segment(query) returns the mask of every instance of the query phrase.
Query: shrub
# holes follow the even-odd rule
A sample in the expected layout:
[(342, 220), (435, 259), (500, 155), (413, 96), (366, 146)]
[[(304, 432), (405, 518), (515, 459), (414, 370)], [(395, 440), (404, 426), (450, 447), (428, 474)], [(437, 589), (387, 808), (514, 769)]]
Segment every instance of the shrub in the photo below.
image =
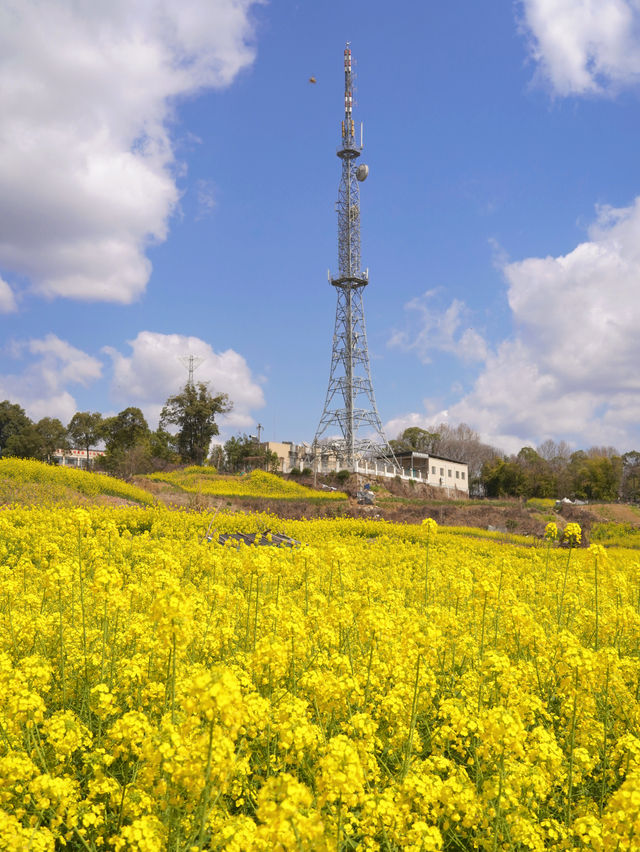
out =
[(346, 482), (349, 478), (351, 474), (349, 470), (343, 469), (336, 473), (335, 477), (341, 484)]

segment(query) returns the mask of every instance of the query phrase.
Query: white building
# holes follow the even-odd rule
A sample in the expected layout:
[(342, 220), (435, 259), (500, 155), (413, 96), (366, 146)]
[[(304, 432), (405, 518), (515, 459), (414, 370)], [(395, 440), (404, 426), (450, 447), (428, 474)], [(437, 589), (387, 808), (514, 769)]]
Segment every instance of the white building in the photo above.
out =
[[(72, 467), (83, 469), (87, 469), (87, 451), (82, 449), (58, 449), (52, 454), (56, 464), (63, 466)], [(104, 451), (98, 450), (89, 450), (89, 460), (93, 462), (96, 458), (105, 455)]]
[[(391, 477), (399, 476), (404, 480), (412, 480), (450, 491), (469, 493), (468, 464), (460, 461), (412, 451), (396, 454), (396, 458), (401, 468), (401, 472), (383, 460), (362, 461), (357, 463), (355, 472), (365, 475)], [(260, 444), (263, 448), (275, 453), (278, 458), (278, 468), (281, 473), (288, 473), (293, 469), (315, 468), (318, 473), (325, 474), (336, 472), (344, 466), (334, 453), (319, 453), (314, 461), (312, 446), (306, 443), (296, 444), (292, 442), (269, 442)]]

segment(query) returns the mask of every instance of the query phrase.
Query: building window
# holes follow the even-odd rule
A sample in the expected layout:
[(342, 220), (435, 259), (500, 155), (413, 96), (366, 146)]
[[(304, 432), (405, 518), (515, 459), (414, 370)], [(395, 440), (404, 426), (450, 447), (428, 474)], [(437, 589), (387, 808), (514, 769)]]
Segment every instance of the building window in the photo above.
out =
[(444, 468), (440, 468), (440, 476), (443, 477), (444, 475)]
[(465, 477), (465, 473), (463, 470), (461, 473), (461, 477), (464, 481)]
[(434, 476), (436, 473), (436, 468), (437, 467), (433, 466), (431, 468), (431, 472)]
[(459, 478), (460, 474), (460, 472), (456, 470), (456, 478)]
[(452, 471), (450, 468), (448, 471), (448, 477), (452, 478)]

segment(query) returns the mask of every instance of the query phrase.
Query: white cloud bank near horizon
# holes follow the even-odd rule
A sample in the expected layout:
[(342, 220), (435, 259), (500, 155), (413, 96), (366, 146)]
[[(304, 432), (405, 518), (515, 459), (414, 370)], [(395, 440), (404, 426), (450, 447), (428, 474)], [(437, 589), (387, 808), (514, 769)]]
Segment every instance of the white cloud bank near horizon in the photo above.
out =
[[(577, 446), (611, 445), (623, 450), (640, 449), (640, 297), (640, 197), (625, 209), (600, 208), (586, 240), (565, 255), (506, 263), (502, 269), (508, 284), (507, 296), (514, 324), (514, 335), (488, 351), (486, 360), (470, 392), (445, 410), (434, 410), (432, 401), (425, 400), (425, 411), (403, 414), (387, 422), (385, 429), (392, 438), (408, 426), (430, 426), (443, 421), (453, 423), (465, 422), (477, 430), (486, 441), (511, 453), (526, 444), (537, 445), (548, 438), (565, 439)], [(438, 320), (430, 319), (431, 326), (438, 327)]]
[(50, 333), (41, 339), (15, 340), (8, 344), (7, 349), (19, 368), (0, 377), (0, 398), (19, 404), (34, 421), (46, 416), (57, 417), (66, 425), (79, 408), (73, 393), (73, 386), (90, 387), (107, 375), (111, 369), (110, 394), (113, 405), (112, 412), (99, 407), (104, 416), (130, 406), (140, 407), (152, 429), (156, 429), (161, 410), (168, 397), (177, 393), (185, 386), (189, 375), (180, 360), (187, 352), (202, 361), (195, 373), (195, 381), (207, 382), (212, 393), (227, 393), (234, 405), (232, 412), (217, 419), (222, 434), (253, 429), (255, 422), (254, 411), (266, 405), (260, 379), (254, 376), (244, 357), (232, 349), (216, 353), (211, 345), (196, 337), (143, 331), (128, 343), (130, 350), (125, 354), (112, 347), (104, 347), (103, 354), (109, 358), (109, 365)]
[(636, 0), (532, 0), (521, 0), (522, 28), (529, 40), (530, 53), (537, 66), (537, 74), (550, 84), (554, 92), (560, 96), (595, 94), (609, 95), (624, 87), (637, 84), (640, 80), (640, 4)]
[(0, 397), (22, 406), (34, 421), (47, 417), (59, 418), (66, 425), (78, 408), (69, 387), (74, 384), (88, 387), (102, 376), (103, 366), (100, 361), (51, 333), (42, 338), (10, 342), (9, 348), (14, 359), (19, 363), (29, 358), (29, 363), (20, 370), (0, 376)]
[(180, 391), (186, 384), (188, 377), (187, 369), (179, 361), (186, 353), (202, 360), (194, 374), (194, 382), (208, 382), (212, 393), (227, 393), (233, 403), (233, 411), (217, 421), (221, 431), (249, 430), (255, 426), (255, 419), (251, 412), (264, 406), (265, 402), (261, 385), (253, 375), (244, 357), (232, 349), (217, 353), (207, 342), (196, 337), (142, 331), (129, 344), (132, 354), (124, 355), (111, 347), (105, 347), (104, 352), (111, 357), (113, 365), (112, 397), (118, 404), (139, 406), (154, 429), (162, 407), (168, 397)]
[[(0, 6), (0, 264), (6, 278), (29, 279), (32, 289), (45, 296), (128, 304), (142, 295), (152, 270), (145, 252), (148, 246), (166, 239), (170, 217), (179, 200), (170, 126), (175, 99), (208, 88), (223, 88), (253, 61), (251, 7), (261, 0), (182, 0), (178, 3), (80, 0), (5, 0)], [(14, 281), (0, 281), (0, 311), (15, 310)]]

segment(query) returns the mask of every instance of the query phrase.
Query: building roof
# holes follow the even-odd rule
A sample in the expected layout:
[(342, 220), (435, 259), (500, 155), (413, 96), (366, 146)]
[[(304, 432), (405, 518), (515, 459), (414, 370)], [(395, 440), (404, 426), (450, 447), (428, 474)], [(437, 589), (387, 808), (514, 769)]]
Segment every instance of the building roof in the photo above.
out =
[(469, 465), (466, 461), (433, 454), (423, 453), (417, 451), (407, 450), (400, 451), (394, 451), (394, 454), (397, 459), (411, 457), (428, 460), (449, 462), (457, 464)]

